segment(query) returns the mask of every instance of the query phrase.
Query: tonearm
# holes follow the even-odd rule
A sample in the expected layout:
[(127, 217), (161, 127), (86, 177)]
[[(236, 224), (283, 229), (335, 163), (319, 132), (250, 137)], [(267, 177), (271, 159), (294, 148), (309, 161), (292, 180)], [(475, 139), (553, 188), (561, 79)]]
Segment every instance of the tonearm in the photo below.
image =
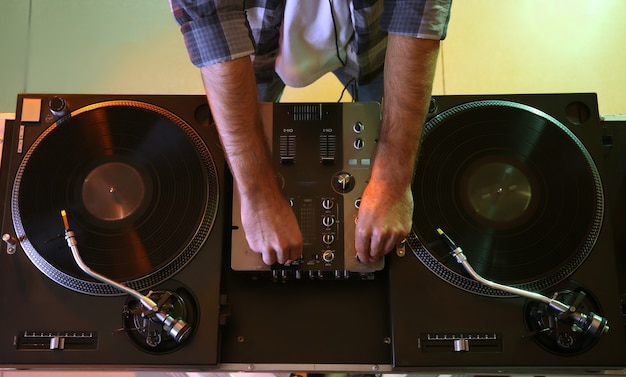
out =
[(65, 229), (65, 238), (75, 261), (81, 270), (90, 276), (100, 281), (110, 285), (136, 298), (147, 310), (141, 314), (145, 316), (160, 321), (163, 325), (164, 330), (177, 342), (181, 342), (187, 338), (192, 330), (191, 326), (182, 320), (174, 318), (162, 309), (158, 304), (148, 297), (133, 289), (125, 285), (110, 279), (94, 271), (85, 264), (80, 256), (77, 245), (78, 243), (74, 232), (70, 229), (66, 211), (62, 209), (61, 214)]
[(578, 330), (583, 333), (596, 337), (609, 332), (608, 320), (592, 312), (588, 314), (582, 312), (572, 305), (568, 305), (556, 299), (556, 295), (552, 298), (545, 296), (541, 294), (497, 283), (484, 278), (475, 271), (468, 261), (462, 249), (441, 229), (436, 229), (444, 242), (456, 259), (473, 278), (479, 282), (492, 288), (497, 289), (534, 300), (543, 302), (563, 316), (569, 318), (575, 323)]

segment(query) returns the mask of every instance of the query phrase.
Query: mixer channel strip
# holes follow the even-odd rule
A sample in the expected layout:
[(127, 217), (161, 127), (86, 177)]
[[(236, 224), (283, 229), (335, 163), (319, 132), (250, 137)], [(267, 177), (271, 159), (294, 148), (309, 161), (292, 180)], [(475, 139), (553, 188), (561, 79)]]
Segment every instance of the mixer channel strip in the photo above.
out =
[(296, 154), (296, 135), (281, 135), (280, 138), (279, 152), (280, 156), (280, 161), (282, 164), (289, 163), (294, 163)]
[(320, 163), (325, 164), (331, 164), (335, 161), (336, 147), (336, 135), (332, 134), (320, 134)]

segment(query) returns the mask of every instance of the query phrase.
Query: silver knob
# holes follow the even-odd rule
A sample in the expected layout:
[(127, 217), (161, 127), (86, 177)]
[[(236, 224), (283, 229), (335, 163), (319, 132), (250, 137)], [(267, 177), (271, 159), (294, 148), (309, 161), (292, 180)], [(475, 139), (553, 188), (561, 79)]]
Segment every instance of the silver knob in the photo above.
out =
[(347, 192), (351, 190), (354, 185), (354, 180), (351, 174), (350, 174), (346, 172), (341, 172), (343, 173), (340, 173), (335, 176), (337, 189), (342, 192)]
[(328, 263), (332, 261), (334, 259), (335, 255), (333, 251), (331, 250), (325, 250), (322, 255), (322, 257), (323, 261)]
[(4, 233), (6, 234), (3, 234), (2, 239), (6, 244), (7, 248), (6, 252), (8, 253), (6, 254), (13, 254), (16, 252), (17, 244), (17, 239), (8, 234)]
[(353, 145), (356, 150), (360, 150), (364, 147), (365, 143), (363, 139), (359, 138), (357, 138), (353, 143)]

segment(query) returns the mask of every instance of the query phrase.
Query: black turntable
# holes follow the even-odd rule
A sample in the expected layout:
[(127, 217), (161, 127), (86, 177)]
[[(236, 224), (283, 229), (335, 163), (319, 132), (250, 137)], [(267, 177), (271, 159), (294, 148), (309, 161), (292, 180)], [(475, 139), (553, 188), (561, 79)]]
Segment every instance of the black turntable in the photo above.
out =
[[(165, 96), (21, 95), (18, 99), (17, 119), (6, 133), (2, 175), (4, 214), (1, 264), (3, 324), (0, 328), (0, 365), (22, 367), (114, 365), (118, 367), (214, 367), (218, 362), (219, 283), (223, 229), (224, 161), (204, 96)], [(81, 269), (77, 263), (81, 258), (88, 269)]]
[[(415, 209), (412, 235), (374, 271), (335, 273), (334, 261), (325, 261), (329, 271), (297, 273), (297, 266), (283, 271), (294, 279), (263, 279), (278, 270), (251, 273), (232, 267), (232, 233), (238, 231), (231, 201), (233, 190), (205, 96), (44, 95), (19, 95), (16, 121), (7, 124), (2, 160), (1, 181), (3, 216), (0, 256), (0, 304), (4, 312), (0, 326), (0, 368), (68, 368), (213, 370), (471, 373), (581, 373), (626, 369), (625, 304), (626, 291), (623, 219), (626, 150), (623, 127), (602, 125), (594, 94), (558, 94), (433, 97), (413, 182)], [(341, 121), (353, 127), (361, 116), (362, 104), (321, 104), (305, 108), (324, 109), (338, 121), (335, 139), (309, 136), (330, 129), (317, 121), (298, 140), (321, 140), (300, 146), (353, 148), (354, 129), (342, 135)], [(336, 149), (336, 166), (352, 160), (371, 162), (368, 155), (355, 157)], [(310, 155), (327, 170), (331, 165), (314, 150), (298, 150), (297, 159)], [(298, 105), (273, 105), (273, 116)], [(320, 196), (311, 189), (306, 198)], [(362, 140), (375, 142), (376, 134)]]
[(602, 131), (594, 94), (566, 95), (458, 96), (437, 97), (433, 100), (413, 183), (415, 206), (413, 230), (407, 242), (409, 251), (401, 255), (393, 255), (390, 262), (392, 311), (395, 367), (399, 370), (432, 369), (453, 371), (490, 370), (513, 372), (522, 369), (541, 371), (574, 368), (586, 371), (622, 368), (626, 363), (624, 324), (618, 281), (616, 262), (611, 225), (608, 220), (601, 166), (604, 158)]

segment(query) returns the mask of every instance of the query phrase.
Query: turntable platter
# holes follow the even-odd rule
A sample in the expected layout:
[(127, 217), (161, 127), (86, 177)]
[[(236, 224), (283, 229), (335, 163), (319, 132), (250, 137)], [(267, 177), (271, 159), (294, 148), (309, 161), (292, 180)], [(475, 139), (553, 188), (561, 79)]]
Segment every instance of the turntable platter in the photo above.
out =
[(37, 268), (57, 283), (80, 292), (98, 295), (120, 294), (116, 289), (88, 278), (76, 265), (64, 239), (58, 235), (63, 233), (60, 210), (67, 210), (85, 263), (97, 272), (139, 290), (153, 286), (173, 275), (190, 261), (208, 237), (216, 215), (219, 191), (216, 170), (208, 148), (193, 128), (171, 112), (147, 103), (126, 100), (102, 102), (81, 108), (60, 119), (39, 136), (25, 155), (19, 167), (13, 186), (11, 208), (16, 232), (27, 255)]
[(603, 217), (603, 194), (598, 172), (593, 160), (583, 145), (569, 129), (551, 116), (535, 108), (515, 102), (496, 100), (485, 100), (458, 105), (440, 113), (427, 123), (413, 183), (415, 211), (409, 244), (418, 258), (433, 272), (455, 286), (479, 294), (501, 296), (506, 294), (482, 285), (468, 277), (439, 239), (436, 229), (440, 227), (461, 245), (470, 263), (478, 273), (487, 279), (533, 291), (540, 291), (565, 279), (583, 262), (595, 244)]

